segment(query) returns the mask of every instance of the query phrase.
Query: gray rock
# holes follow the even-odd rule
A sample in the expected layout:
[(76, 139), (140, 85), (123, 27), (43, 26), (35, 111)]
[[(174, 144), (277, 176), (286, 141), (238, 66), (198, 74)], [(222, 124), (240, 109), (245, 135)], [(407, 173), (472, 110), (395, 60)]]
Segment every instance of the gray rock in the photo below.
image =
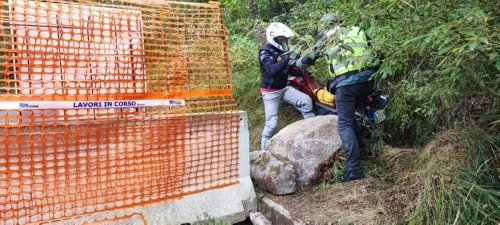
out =
[(273, 156), (270, 152), (266, 151), (254, 151), (250, 153), (250, 166), (251, 164), (250, 173), (251, 177), (254, 181), (254, 182), (258, 187), (275, 195), (284, 195), (294, 193), (296, 190), (296, 179), (294, 170), (291, 164), (280, 161)]
[(313, 118), (298, 121), (284, 128), (269, 140), (267, 148), (275, 157), (283, 161), (292, 163), (296, 174), (297, 184), (302, 187), (307, 188), (319, 181), (323, 176), (323, 171), (328, 170), (334, 162), (336, 154), (341, 150), (341, 143), (337, 128), (338, 122), (338, 117), (334, 115), (329, 115), (325, 116), (317, 116)]
[(272, 224), (262, 213), (258, 212), (250, 212), (250, 219), (253, 225), (272, 225)]

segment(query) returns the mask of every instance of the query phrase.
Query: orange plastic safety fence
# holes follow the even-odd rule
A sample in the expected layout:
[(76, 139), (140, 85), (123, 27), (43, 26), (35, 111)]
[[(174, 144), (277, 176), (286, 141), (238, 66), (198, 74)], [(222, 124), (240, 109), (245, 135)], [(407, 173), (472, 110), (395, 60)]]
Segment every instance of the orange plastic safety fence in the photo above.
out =
[(90, 223), (103, 220), (125, 218), (137, 213), (134, 209), (148, 203), (180, 197), (184, 195), (233, 184), (238, 182), (238, 144), (239, 120), (229, 78), (227, 46), (219, 3), (193, 3), (152, 0), (96, 1), (53, 1), (1, 0), (0, 41), (0, 225), (54, 222), (79, 217)]

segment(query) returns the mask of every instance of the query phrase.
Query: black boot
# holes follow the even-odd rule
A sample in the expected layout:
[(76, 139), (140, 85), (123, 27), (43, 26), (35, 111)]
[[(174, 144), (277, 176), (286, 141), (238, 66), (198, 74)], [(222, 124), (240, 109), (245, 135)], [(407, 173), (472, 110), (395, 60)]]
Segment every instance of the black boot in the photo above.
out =
[(360, 170), (354, 170), (350, 171), (345, 171), (342, 177), (341, 182), (347, 182), (355, 180), (362, 179), (364, 176), (363, 172)]

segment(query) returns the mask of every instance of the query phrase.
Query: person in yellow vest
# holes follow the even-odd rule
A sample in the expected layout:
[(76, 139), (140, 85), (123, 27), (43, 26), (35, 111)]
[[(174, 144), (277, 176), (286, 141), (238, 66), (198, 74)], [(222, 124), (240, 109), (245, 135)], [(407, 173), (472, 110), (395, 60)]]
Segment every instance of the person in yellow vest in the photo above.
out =
[(360, 150), (357, 135), (357, 124), (355, 120), (355, 110), (358, 104), (370, 94), (374, 91), (374, 82), (371, 78), (378, 68), (373, 66), (375, 56), (372, 52), (365, 32), (356, 26), (342, 27), (340, 21), (333, 14), (325, 14), (318, 24), (318, 33), (328, 40), (324, 50), (328, 63), (330, 76), (327, 87), (329, 92), (335, 95), (335, 103), (339, 120), (338, 129), (340, 137), (346, 157), (345, 162), (345, 171), (340, 182), (346, 182), (363, 178), (364, 177), (360, 163)]

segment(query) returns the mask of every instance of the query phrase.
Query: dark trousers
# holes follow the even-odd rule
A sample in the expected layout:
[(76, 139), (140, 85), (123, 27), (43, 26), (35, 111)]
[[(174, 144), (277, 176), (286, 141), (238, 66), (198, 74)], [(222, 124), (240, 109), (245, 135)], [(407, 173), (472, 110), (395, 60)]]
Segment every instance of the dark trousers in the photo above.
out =
[(357, 124), (355, 120), (355, 110), (357, 105), (361, 104), (367, 96), (373, 92), (374, 81), (344, 86), (336, 88), (335, 99), (339, 122), (338, 127), (340, 137), (346, 157), (345, 164), (347, 172), (354, 171), (361, 171), (360, 162), (360, 152), (358, 140), (356, 133), (357, 128)]

